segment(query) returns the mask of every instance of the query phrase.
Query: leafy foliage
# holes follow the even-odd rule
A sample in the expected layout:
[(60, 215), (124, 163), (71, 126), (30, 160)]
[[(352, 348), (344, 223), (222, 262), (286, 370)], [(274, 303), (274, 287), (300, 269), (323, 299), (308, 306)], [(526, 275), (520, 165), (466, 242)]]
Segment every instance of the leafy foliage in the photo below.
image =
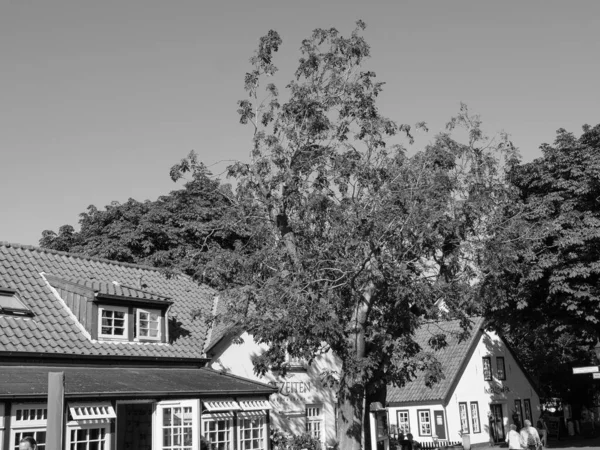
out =
[[(42, 233), (40, 245), (46, 248), (89, 255), (124, 262), (139, 263), (171, 270), (179, 270), (203, 281), (210, 281), (202, 271), (217, 249), (234, 247), (236, 242), (244, 240), (245, 231), (235, 216), (236, 209), (231, 207), (233, 194), (230, 187), (213, 180), (203, 164), (197, 162), (195, 153), (191, 153), (184, 161), (185, 169), (192, 171), (192, 177), (182, 189), (174, 191), (153, 201), (141, 202), (131, 199), (122, 204), (114, 202), (103, 210), (90, 206), (86, 212), (80, 215), (80, 232), (69, 225), (62, 226), (57, 233), (47, 230)], [(175, 181), (182, 176), (179, 164), (177, 170), (172, 170), (172, 177)]]
[(563, 129), (558, 130), (554, 145), (542, 144), (543, 157), (527, 164), (514, 166), (510, 176), (516, 190), (515, 202), (505, 210), (505, 218), (513, 224), (504, 229), (505, 233), (492, 243), (488, 254), (490, 265), (483, 284), (484, 295), (491, 300), (487, 305), (487, 313), (493, 325), (504, 332), (513, 343), (532, 372), (539, 376), (549, 395), (560, 395), (565, 392), (564, 379), (573, 364), (593, 362), (589, 349), (600, 337), (600, 125), (593, 127), (585, 126), (582, 136), (578, 139)]
[[(249, 98), (239, 101), (240, 123), (252, 126), (253, 136), (250, 162), (237, 162), (228, 171), (237, 180), (236, 207), (251, 232), (243, 245), (220, 252), (208, 273), (215, 278), (213, 283), (228, 286), (229, 309), (226, 313), (260, 342), (269, 344), (269, 349), (254, 361), (258, 374), (273, 369), (286, 370), (286, 355), (310, 360), (323, 352), (332, 351), (343, 361), (339, 392), (342, 448), (356, 448), (360, 444), (364, 420), (363, 399), (385, 401), (385, 388), (390, 383), (401, 385), (425, 369), (432, 384), (443, 376), (432, 352), (417, 346), (412, 333), (424, 319), (438, 317), (436, 302), (444, 300), (452, 315), (460, 317), (467, 328), (469, 314), (474, 312), (472, 284), (478, 275), (477, 259), (487, 234), (494, 232), (491, 219), (506, 197), (501, 161), (513, 160), (516, 152), (505, 134), (488, 139), (482, 131), (480, 118), (470, 115), (465, 105), (449, 124), (447, 133), (439, 135), (430, 146), (410, 158), (399, 143), (402, 134), (412, 141), (411, 126), (400, 125), (381, 115), (376, 105), (384, 83), (375, 81), (375, 73), (362, 68), (371, 51), (361, 33), (365, 23), (360, 22), (349, 37), (344, 37), (335, 29), (318, 29), (302, 43), (299, 64), (293, 80), (286, 86), (286, 101), (280, 100), (278, 88), (271, 83), (262, 89), (262, 80), (276, 72), (272, 58), (283, 42), (274, 30), (261, 40), (244, 83)], [(461, 129), (469, 143), (461, 144), (452, 134)], [(446, 342), (438, 335), (432, 342), (437, 348)], [(184, 161), (179, 167), (183, 173), (191, 169)]]

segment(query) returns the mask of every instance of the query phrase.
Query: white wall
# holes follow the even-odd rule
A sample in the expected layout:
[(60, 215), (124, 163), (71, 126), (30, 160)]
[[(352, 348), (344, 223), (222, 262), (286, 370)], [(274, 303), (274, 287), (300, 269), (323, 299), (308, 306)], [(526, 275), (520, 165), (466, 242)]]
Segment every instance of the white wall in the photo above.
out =
[[(512, 414), (515, 408), (515, 400), (520, 398), (524, 412), (524, 399), (530, 399), (534, 425), (540, 414), (540, 404), (538, 396), (503, 341), (494, 332), (486, 332), (482, 336), (461, 378), (446, 407), (448, 413), (450, 430), (452, 435), (458, 438), (460, 429), (459, 402), (478, 402), (481, 426), (481, 433), (473, 433), (470, 425), (471, 443), (482, 443), (490, 441), (488, 415), (490, 411), (490, 404), (502, 404), (504, 433), (508, 432), (508, 426), (513, 423)], [(492, 365), (492, 381), (485, 381), (483, 371), (483, 360), (485, 356), (490, 356)], [(497, 375), (497, 364), (496, 357), (504, 357), (506, 374), (506, 380), (498, 380)]]
[(280, 429), (298, 435), (305, 432), (305, 405), (323, 404), (323, 427), (322, 440), (324, 444), (331, 444), (336, 441), (335, 420), (335, 407), (336, 403), (335, 388), (328, 387), (322, 380), (326, 374), (339, 370), (341, 363), (330, 353), (318, 357), (306, 370), (298, 369), (291, 371), (284, 377), (274, 373), (269, 373), (264, 377), (258, 377), (253, 370), (252, 357), (266, 351), (266, 346), (257, 344), (249, 334), (245, 333), (241, 336), (243, 343), (239, 344), (231, 344), (220, 349), (216, 348), (217, 353), (210, 364), (213, 369), (276, 385), (280, 391), (269, 398), (273, 408), (271, 412), (272, 428)]
[[(459, 409), (459, 403), (466, 402), (468, 411), (470, 438), (472, 444), (485, 443), (490, 442), (488, 415), (490, 411), (490, 404), (502, 404), (504, 433), (506, 434), (511, 423), (516, 399), (520, 400), (524, 412), (524, 399), (530, 399), (534, 425), (540, 414), (540, 405), (538, 396), (502, 340), (494, 332), (487, 332), (482, 335), (459, 381), (451, 395), (447, 405), (437, 404), (426, 406), (401, 406), (388, 408), (390, 424), (397, 424), (397, 410), (409, 410), (410, 426), (415, 439), (421, 442), (430, 442), (432, 438), (419, 436), (417, 413), (418, 409), (430, 409), (433, 429), (435, 430), (433, 410), (444, 410), (447, 433), (447, 438), (451, 441), (461, 441), (461, 425)], [(473, 401), (477, 403), (479, 412), (480, 433), (473, 433), (470, 405)], [(491, 357), (493, 381), (485, 381), (483, 373), (483, 359), (487, 356)], [(504, 357), (506, 374), (506, 380), (499, 380), (496, 375), (496, 357)]]

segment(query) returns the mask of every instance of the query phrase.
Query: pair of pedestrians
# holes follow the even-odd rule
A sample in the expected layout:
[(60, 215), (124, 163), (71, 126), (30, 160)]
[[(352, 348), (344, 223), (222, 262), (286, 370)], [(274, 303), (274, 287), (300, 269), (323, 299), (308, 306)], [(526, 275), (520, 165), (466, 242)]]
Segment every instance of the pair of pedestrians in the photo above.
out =
[(507, 436), (506, 440), (508, 444), (509, 450), (521, 450), (525, 449), (530, 450), (542, 450), (542, 443), (538, 431), (534, 428), (529, 420), (524, 421), (525, 426), (521, 430), (519, 434), (516, 430), (518, 430), (514, 424), (510, 425), (510, 430)]

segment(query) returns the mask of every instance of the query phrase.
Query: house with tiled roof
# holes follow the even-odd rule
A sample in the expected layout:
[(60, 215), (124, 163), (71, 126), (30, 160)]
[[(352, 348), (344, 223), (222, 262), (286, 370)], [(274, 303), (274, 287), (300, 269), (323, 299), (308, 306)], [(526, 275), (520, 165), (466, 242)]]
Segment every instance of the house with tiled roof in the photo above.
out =
[[(216, 320), (211, 328), (205, 351), (212, 367), (220, 372), (233, 374), (275, 386), (277, 390), (269, 397), (271, 408), (270, 415), (272, 429), (298, 435), (307, 433), (321, 442), (323, 449), (332, 448), (337, 440), (336, 423), (337, 400), (335, 388), (330, 385), (331, 377), (338, 373), (342, 362), (330, 351), (316, 357), (310, 364), (301, 359), (288, 359), (289, 370), (284, 374), (271, 370), (262, 377), (254, 373), (253, 358), (268, 349), (265, 344), (258, 344), (250, 334), (240, 329), (227, 320)], [(212, 312), (218, 317), (226, 316), (227, 308), (223, 300), (216, 296)]]
[(440, 364), (445, 378), (428, 388), (425, 374), (421, 373), (403, 387), (388, 387), (387, 400), (388, 419), (392, 433), (413, 434), (414, 438), (421, 443), (469, 441), (472, 446), (494, 443), (504, 443), (510, 424), (516, 424), (519, 430), (526, 418), (535, 423), (541, 412), (539, 396), (535, 386), (503, 338), (491, 331), (485, 331), (482, 318), (474, 318), (470, 332), (466, 337), (458, 321), (424, 323), (416, 332), (416, 340), (422, 348), (426, 348), (429, 340), (440, 333), (447, 336), (447, 345), (443, 348), (432, 352)]
[(18, 449), (20, 438), (31, 436), (38, 440), (38, 449), (45, 450), (49, 404), (49, 374), (60, 374), (64, 382), (64, 403), (61, 422), (63, 449), (199, 450), (201, 435), (224, 448), (253, 449), (268, 449), (270, 403), (266, 399), (276, 390), (267, 384), (214, 370), (208, 367), (204, 349), (210, 333), (206, 321), (194, 319), (194, 311), (212, 309), (215, 291), (181, 275), (167, 277), (157, 269), (20, 245), (0, 243), (0, 449)]

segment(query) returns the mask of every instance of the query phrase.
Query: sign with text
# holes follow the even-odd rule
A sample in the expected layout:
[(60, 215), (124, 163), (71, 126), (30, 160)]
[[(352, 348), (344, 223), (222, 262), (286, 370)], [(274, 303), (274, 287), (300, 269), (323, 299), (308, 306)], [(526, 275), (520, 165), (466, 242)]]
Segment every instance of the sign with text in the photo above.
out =
[(586, 367), (575, 367), (571, 370), (573, 370), (573, 374), (581, 374), (596, 373), (600, 372), (599, 367), (600, 366), (590, 366)]

